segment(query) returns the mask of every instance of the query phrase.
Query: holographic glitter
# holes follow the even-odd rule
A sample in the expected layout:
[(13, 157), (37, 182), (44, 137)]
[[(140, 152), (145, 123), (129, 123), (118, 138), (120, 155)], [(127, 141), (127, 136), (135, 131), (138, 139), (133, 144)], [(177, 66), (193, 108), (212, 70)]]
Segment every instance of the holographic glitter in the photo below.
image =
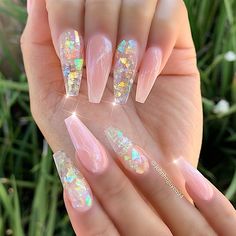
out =
[(69, 30), (71, 31), (67, 31), (61, 35), (60, 40), (60, 57), (64, 79), (66, 91), (67, 96), (77, 96), (79, 92), (80, 85), (82, 76), (83, 64), (84, 63), (83, 56), (83, 46), (82, 39), (79, 35), (77, 31), (73, 30)]
[(133, 84), (137, 68), (138, 54), (138, 45), (136, 41), (134, 40), (123, 40), (118, 46), (116, 53), (116, 62), (114, 68), (114, 89), (115, 103), (120, 104), (124, 104), (127, 102), (132, 85)]
[(105, 130), (105, 132), (106, 136), (110, 143), (113, 149), (116, 153), (121, 159), (122, 163), (129, 169), (133, 171), (138, 174), (142, 174), (146, 172), (147, 171), (149, 167), (149, 163), (147, 157), (145, 156), (143, 151), (137, 146), (133, 144), (131, 140), (124, 136), (123, 133), (119, 130), (115, 128), (111, 127)]
[(75, 166), (74, 166), (72, 162), (63, 151), (59, 151), (53, 155), (56, 166), (62, 183), (64, 188), (67, 192), (70, 200), (73, 207), (79, 210), (84, 211), (88, 209), (92, 206), (92, 194), (89, 186), (85, 179)]

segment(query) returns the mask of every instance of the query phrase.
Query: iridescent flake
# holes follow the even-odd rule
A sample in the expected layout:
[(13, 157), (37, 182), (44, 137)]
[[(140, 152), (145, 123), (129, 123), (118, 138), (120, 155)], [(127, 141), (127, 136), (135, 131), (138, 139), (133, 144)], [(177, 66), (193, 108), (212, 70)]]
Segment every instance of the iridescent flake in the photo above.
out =
[(106, 136), (110, 143), (113, 149), (116, 153), (121, 159), (122, 163), (129, 169), (135, 172), (135, 173), (142, 174), (149, 168), (149, 163), (147, 158), (138, 146), (134, 145), (130, 139), (124, 136), (122, 132), (116, 128), (110, 127), (109, 128), (105, 130), (105, 132)]
[(132, 40), (122, 40), (120, 44), (118, 46), (116, 54), (116, 63), (114, 69), (114, 90), (115, 102), (118, 104), (124, 104), (127, 102), (132, 85), (135, 77), (137, 65), (138, 55), (138, 45), (136, 41)]
[(83, 46), (82, 39), (79, 35), (77, 31), (73, 30), (63, 33), (60, 39), (60, 57), (64, 79), (66, 91), (67, 96), (77, 96), (79, 92), (80, 85), (82, 76), (83, 64), (84, 60), (83, 59)]
[(86, 210), (91, 207), (92, 203), (92, 194), (88, 184), (85, 179), (75, 166), (74, 166), (72, 162), (66, 155), (62, 150), (54, 154), (54, 159), (60, 178), (64, 188), (66, 189), (69, 198), (73, 207), (81, 210), (82, 211)]

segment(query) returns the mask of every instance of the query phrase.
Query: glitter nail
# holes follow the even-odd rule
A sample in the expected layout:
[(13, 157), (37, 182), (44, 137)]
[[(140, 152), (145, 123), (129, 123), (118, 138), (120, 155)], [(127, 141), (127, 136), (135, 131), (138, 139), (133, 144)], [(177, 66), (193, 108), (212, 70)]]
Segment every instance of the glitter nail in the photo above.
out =
[(56, 166), (62, 183), (64, 188), (67, 192), (70, 201), (73, 207), (81, 211), (85, 211), (89, 209), (92, 205), (92, 194), (89, 186), (87, 182), (80, 172), (73, 164), (70, 158), (67, 157), (66, 153), (62, 151), (59, 151), (53, 155)]
[(60, 38), (60, 57), (64, 79), (66, 91), (67, 96), (77, 96), (79, 92), (80, 85), (82, 76), (83, 64), (84, 63), (83, 56), (83, 42), (77, 31), (73, 30), (71, 30), (63, 33)]
[(116, 153), (121, 159), (122, 163), (130, 170), (138, 174), (142, 174), (146, 172), (147, 171), (149, 167), (149, 163), (147, 158), (141, 148), (140, 148), (136, 145), (134, 145), (130, 139), (124, 136), (122, 132), (116, 128), (110, 127), (109, 128), (105, 130), (105, 134), (111, 145), (113, 149)]
[(120, 44), (118, 46), (116, 53), (116, 61), (114, 69), (114, 90), (115, 102), (118, 104), (124, 104), (127, 102), (129, 95), (135, 76), (137, 68), (138, 54), (138, 45), (136, 41), (134, 40), (122, 40)]

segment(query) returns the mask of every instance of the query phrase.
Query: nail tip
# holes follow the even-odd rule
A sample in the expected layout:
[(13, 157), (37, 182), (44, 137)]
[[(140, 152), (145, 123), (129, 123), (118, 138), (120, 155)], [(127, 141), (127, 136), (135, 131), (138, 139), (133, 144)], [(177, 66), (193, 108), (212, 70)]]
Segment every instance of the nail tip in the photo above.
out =
[(101, 97), (97, 97), (95, 96), (89, 95), (89, 101), (90, 103), (99, 104), (100, 103), (102, 98)]
[(136, 96), (136, 101), (143, 104), (144, 102), (145, 104), (146, 98), (143, 98), (139, 96)]
[(66, 154), (64, 151), (57, 151), (57, 152), (53, 154), (53, 155), (58, 172), (60, 178), (63, 186), (65, 190), (68, 195), (70, 201), (73, 208), (83, 211), (89, 209), (92, 205), (92, 195), (91, 190), (87, 182), (81, 173), (75, 166), (72, 161)]

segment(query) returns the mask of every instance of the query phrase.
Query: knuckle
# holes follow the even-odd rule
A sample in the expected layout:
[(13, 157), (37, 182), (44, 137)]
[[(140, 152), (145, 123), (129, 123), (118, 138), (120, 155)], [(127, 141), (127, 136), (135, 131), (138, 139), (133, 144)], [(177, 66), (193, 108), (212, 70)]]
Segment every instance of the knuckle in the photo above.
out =
[(167, 187), (166, 189), (166, 185), (162, 184), (162, 185), (157, 186), (151, 190), (150, 194), (149, 192), (150, 197), (151, 195), (153, 199), (158, 199), (158, 202), (163, 201), (168, 201), (171, 195), (170, 195), (168, 191), (166, 191)]
[(106, 197), (109, 199), (118, 198), (123, 195), (123, 193), (127, 190), (128, 186), (128, 181), (127, 183), (126, 179), (121, 178), (121, 181), (120, 179), (117, 185), (111, 184), (110, 185), (106, 187), (105, 191), (106, 193)]
[(98, 227), (96, 228), (92, 227), (91, 231), (87, 234), (90, 236), (117, 236), (118, 234), (114, 232), (113, 228), (110, 224), (108, 225), (107, 225), (103, 227)]
[(129, 10), (129, 12), (133, 12), (133, 16), (134, 14), (136, 19), (137, 18), (144, 22), (150, 21), (152, 18), (152, 14), (150, 14), (150, 10), (151, 10), (149, 6), (150, 6), (150, 4), (146, 4), (146, 1), (144, 4), (142, 1), (137, 3), (137, 1), (132, 2), (131, 0), (130, 3), (127, 7)]
[(85, 5), (85, 9), (89, 9), (92, 10), (97, 11), (97, 9), (101, 9), (101, 8), (105, 11), (112, 9), (114, 9), (114, 6), (120, 6), (121, 0), (108, 0), (110, 1), (104, 0), (86, 0)]
[(216, 235), (210, 226), (206, 221), (205, 223), (201, 223), (203, 224), (197, 226), (197, 229), (195, 224), (194, 226), (188, 228), (188, 235), (195, 236), (216, 236)]

